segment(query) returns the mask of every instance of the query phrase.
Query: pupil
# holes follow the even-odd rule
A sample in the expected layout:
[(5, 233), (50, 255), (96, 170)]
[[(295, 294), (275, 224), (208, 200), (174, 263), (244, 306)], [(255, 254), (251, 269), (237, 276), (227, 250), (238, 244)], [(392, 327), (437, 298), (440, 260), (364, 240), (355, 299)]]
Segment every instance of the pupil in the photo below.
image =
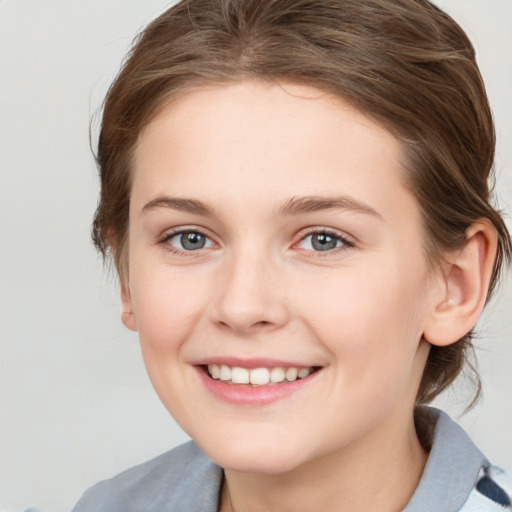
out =
[(191, 232), (189, 233), (185, 233), (181, 235), (181, 243), (184, 248), (188, 250), (195, 250), (203, 248), (206, 242), (205, 237), (198, 233)]
[(336, 247), (337, 241), (334, 237), (326, 234), (316, 234), (312, 236), (312, 245), (315, 250), (322, 251), (333, 249)]

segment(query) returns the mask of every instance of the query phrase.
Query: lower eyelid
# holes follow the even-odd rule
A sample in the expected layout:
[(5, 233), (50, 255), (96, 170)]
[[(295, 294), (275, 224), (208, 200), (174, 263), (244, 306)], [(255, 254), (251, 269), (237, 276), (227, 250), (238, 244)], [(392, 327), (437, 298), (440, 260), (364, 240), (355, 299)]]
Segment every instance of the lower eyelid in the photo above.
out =
[[(171, 253), (176, 254), (190, 255), (196, 252), (198, 253), (205, 249), (209, 249), (218, 245), (212, 237), (203, 231), (199, 229), (191, 227), (185, 227), (167, 233), (162, 236), (157, 243), (165, 246)], [(336, 252), (356, 246), (352, 239), (339, 233), (320, 229), (316, 231), (311, 231), (302, 235), (298, 241), (293, 244), (292, 248), (296, 248), (309, 237), (322, 234), (329, 236), (335, 239), (339, 245), (330, 249), (323, 250), (316, 250), (313, 248), (303, 248), (303, 250), (311, 252), (318, 256), (327, 256)], [(171, 245), (170, 241), (174, 238), (187, 233), (196, 233), (206, 238), (206, 246), (196, 249), (186, 249)]]
[[(158, 244), (165, 245), (172, 248), (173, 252), (178, 253), (190, 253), (198, 251), (202, 249), (209, 248), (215, 245), (215, 242), (212, 237), (198, 229), (188, 228), (186, 229), (180, 229), (164, 234), (158, 242)], [(206, 247), (201, 248), (194, 250), (190, 250), (182, 249), (171, 244), (170, 242), (173, 238), (178, 237), (182, 235), (188, 233), (196, 233), (202, 236), (206, 239)]]
[(310, 237), (317, 235), (326, 235), (335, 239), (342, 245), (323, 251), (316, 251), (313, 249), (305, 249), (316, 253), (320, 253), (324, 252), (326, 253), (331, 252), (345, 248), (352, 247), (355, 245), (348, 237), (344, 236), (339, 233), (332, 232), (327, 230), (319, 230), (304, 234), (294, 245), (296, 247)]

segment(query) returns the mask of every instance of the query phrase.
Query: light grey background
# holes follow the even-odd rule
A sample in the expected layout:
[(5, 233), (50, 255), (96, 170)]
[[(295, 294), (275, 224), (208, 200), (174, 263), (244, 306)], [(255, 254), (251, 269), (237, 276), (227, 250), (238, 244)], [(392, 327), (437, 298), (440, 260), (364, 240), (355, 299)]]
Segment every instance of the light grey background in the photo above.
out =
[[(61, 0), (0, 0), (0, 245), (0, 401), (0, 508), (14, 512), (34, 504), (48, 512), (66, 512), (86, 487), (129, 466), (149, 458), (187, 439), (157, 400), (146, 377), (135, 336), (121, 326), (116, 286), (107, 276), (89, 241), (89, 227), (97, 196), (96, 172), (88, 145), (88, 126), (135, 32), (169, 5), (161, 0), (91, 0), (80, 2)], [(499, 141), (497, 164), (500, 205), (512, 214), (512, 8), (511, 0), (445, 0), (439, 2), (466, 28), (476, 45), (497, 122)], [(460, 420), (480, 446), (496, 462), (512, 468), (512, 282), (510, 276), (497, 301), (480, 324), (479, 357), (485, 388), (485, 402)], [(441, 401), (454, 416), (461, 413), (468, 396), (463, 384)]]

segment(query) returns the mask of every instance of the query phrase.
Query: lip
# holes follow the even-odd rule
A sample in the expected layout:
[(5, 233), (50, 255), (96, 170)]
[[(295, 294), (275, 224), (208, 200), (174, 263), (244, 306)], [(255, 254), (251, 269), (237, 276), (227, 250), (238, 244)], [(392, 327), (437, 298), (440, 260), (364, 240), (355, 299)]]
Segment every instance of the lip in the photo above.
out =
[(232, 367), (240, 367), (248, 369), (281, 367), (286, 368), (294, 367), (301, 368), (307, 368), (315, 366), (311, 364), (303, 364), (301, 363), (282, 360), (263, 358), (255, 358), (247, 359), (231, 357), (217, 357), (213, 358), (207, 358), (193, 362), (193, 366), (206, 366), (210, 364), (224, 365)]
[[(200, 379), (208, 392), (216, 398), (234, 405), (238, 405), (261, 406), (275, 402), (302, 391), (307, 388), (315, 380), (317, 375), (321, 372), (321, 368), (304, 378), (290, 382), (286, 382), (274, 385), (254, 386), (243, 384), (229, 384), (219, 380), (215, 380), (210, 377), (205, 370), (203, 365), (195, 365), (194, 367)], [(246, 368), (269, 367), (274, 367), (278, 366), (287, 367), (297, 366), (302, 367), (308, 367), (304, 365), (279, 364), (274, 360), (269, 364), (262, 364), (262, 360), (252, 361), (250, 366), (243, 366), (248, 363), (229, 364), (225, 361), (235, 361), (232, 359), (216, 359), (215, 363), (211, 360), (209, 364), (225, 364), (231, 366), (241, 366)]]

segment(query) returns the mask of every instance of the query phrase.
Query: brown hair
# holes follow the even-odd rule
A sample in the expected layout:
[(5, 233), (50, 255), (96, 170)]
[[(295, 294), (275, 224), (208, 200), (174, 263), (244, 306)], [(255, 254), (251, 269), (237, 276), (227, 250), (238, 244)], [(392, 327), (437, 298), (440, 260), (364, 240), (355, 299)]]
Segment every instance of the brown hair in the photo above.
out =
[[(489, 186), (495, 152), (495, 135), (492, 117), (483, 82), (476, 63), (474, 49), (463, 30), (446, 14), (426, 0), (183, 0), (153, 21), (136, 39), (129, 55), (105, 99), (97, 156), (101, 179), (101, 195), (93, 226), (93, 240), (104, 257), (111, 252), (122, 280), (126, 277), (126, 247), (131, 180), (131, 157), (141, 130), (164, 103), (181, 92), (202, 84), (230, 82), (252, 77), (268, 80), (284, 80), (311, 85), (343, 97), (368, 116), (381, 123), (402, 141), (408, 155), (407, 183), (419, 202), (423, 215), (427, 255), (432, 263), (440, 262), (444, 251), (460, 247), (464, 242), (467, 228), (481, 217), (489, 219), (498, 233), (498, 250), (489, 293), (494, 289), (504, 262), (512, 253), (510, 236), (499, 212), (491, 206)], [(472, 343), (472, 332), (448, 347), (432, 347), (417, 397), (418, 404), (429, 402), (452, 382), (465, 365)]]

